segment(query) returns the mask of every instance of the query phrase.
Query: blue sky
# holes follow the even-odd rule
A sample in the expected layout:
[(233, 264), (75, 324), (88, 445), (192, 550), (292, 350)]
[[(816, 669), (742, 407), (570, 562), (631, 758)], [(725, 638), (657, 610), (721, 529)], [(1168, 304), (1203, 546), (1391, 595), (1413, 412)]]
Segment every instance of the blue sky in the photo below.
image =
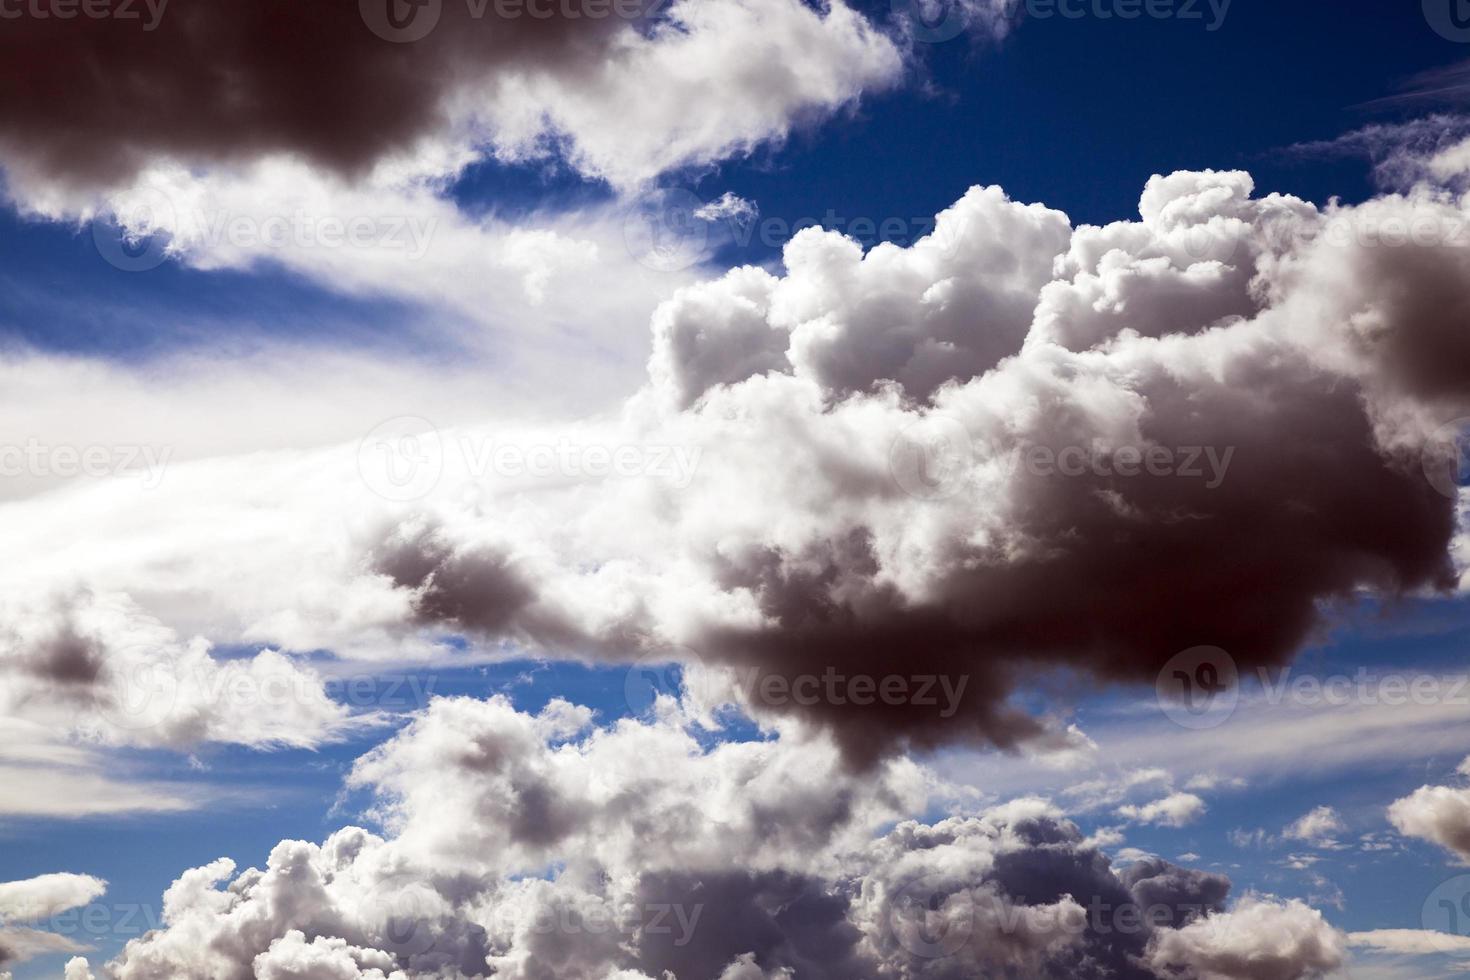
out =
[[(834, 214), (833, 229), (911, 247), (973, 185), (1000, 185), (1013, 201), (1046, 203), (1080, 225), (1137, 220), (1140, 193), (1151, 175), (1210, 169), (1250, 171), (1257, 199), (1273, 193), (1360, 205), (1387, 191), (1371, 159), (1345, 149), (1301, 150), (1374, 125), (1389, 133), (1373, 146), (1391, 154), (1395, 127), (1433, 112), (1456, 113), (1466, 88), (1435, 99), (1403, 97), (1416, 76), (1463, 62), (1470, 48), (1437, 34), (1418, 3), (1313, 4), (1234, 0), (1214, 31), (1207, 3), (1201, 20), (1018, 16), (1002, 38), (975, 31), (907, 46), (899, 76), (836, 104), (792, 109), (789, 136), (742, 138), (626, 186), (567, 151), (525, 160), (491, 136), (471, 144), (473, 162), (426, 177), (414, 201), (439, 222), (424, 264), (356, 266), (352, 255), (180, 247), (154, 268), (124, 272), (98, 253), (120, 223), (95, 214), (70, 185), (49, 199), (22, 158), (4, 160), (11, 202), (0, 217), (0, 356), (17, 386), (4, 408), (41, 421), (12, 423), (2, 437), (169, 443), (185, 487), (162, 503), (31, 473), (0, 497), (21, 540), (16, 575), (70, 595), (124, 594), (167, 645), (205, 636), (218, 663), (248, 664), (274, 649), (325, 675), (382, 675), (366, 704), (326, 691), (351, 711), (385, 710), (375, 725), (307, 736), (309, 747), (220, 732), (201, 739), (117, 740), (77, 731), (54, 743), (96, 749), (114, 783), (166, 789), (189, 803), (180, 813), (117, 810), (92, 817), (0, 809), (0, 882), (64, 871), (106, 879), (105, 926), (80, 930), (61, 914), (52, 930), (84, 941), (94, 970), (159, 921), (161, 896), (181, 872), (224, 856), (258, 868), (281, 840), (321, 841), (344, 826), (375, 825), (373, 793), (344, 785), (355, 761), (419, 717), (431, 696), (505, 697), (533, 716), (558, 697), (593, 709), (598, 727), (654, 714), (641, 696), (630, 706), (628, 652), (598, 645), (640, 614), (693, 629), (700, 615), (735, 614), (734, 584), (771, 583), (741, 565), (791, 528), (753, 516), (711, 535), (715, 572), (661, 550), (674, 506), (656, 490), (604, 499), (573, 485), (567, 510), (531, 492), (516, 501), (450, 480), (438, 532), (508, 548), (528, 514), (544, 521), (510, 567), (549, 565), (562, 540), (583, 532), (609, 549), (578, 556), (578, 574), (613, 569), (648, 542), (640, 567), (675, 580), (669, 589), (620, 598), (606, 609), (522, 623), (521, 612), (475, 614), (401, 605), (413, 581), (370, 595), (361, 581), (321, 583), (315, 561), (383, 574), (386, 543), (351, 558), (340, 542), (369, 538), (383, 518), (326, 498), (302, 505), (287, 522), (270, 508), (325, 483), (311, 460), (351, 461), (378, 421), (408, 415), (446, 427), (491, 418), (493, 432), (569, 418), (584, 439), (629, 421), (656, 433), (642, 390), (655, 308), (678, 289), (750, 264), (782, 276), (782, 226)], [(1072, 660), (1020, 672), (1006, 703), (1085, 734), (1093, 747), (1070, 765), (1022, 745), (1007, 752), (970, 738), (900, 749), (946, 782), (915, 818), (933, 820), (1030, 795), (1053, 800), (1122, 863), (1145, 852), (1230, 877), (1234, 896), (1253, 891), (1310, 903), (1342, 932), (1437, 929), (1470, 936), (1470, 923), (1431, 922), (1424, 903), (1463, 868), (1446, 843), (1394, 830), (1386, 809), (1424, 786), (1456, 787), (1470, 743), (1448, 713), (1352, 719), (1350, 709), (1271, 703), (1252, 666), (1271, 652), (1237, 649), (1246, 677), (1237, 714), (1204, 734), (1171, 723), (1143, 672), (1090, 673)], [(1290, 677), (1463, 675), (1470, 618), (1458, 592), (1386, 601), (1366, 585), (1351, 603), (1318, 596), (1321, 621), (1298, 646)], [(652, 269), (627, 241), (626, 216), (652, 188), (684, 188), (704, 204), (739, 199), (764, 231), (741, 243), (739, 223), (714, 222), (697, 262)], [(251, 177), (248, 156), (180, 171), (263, 200), (293, 179)], [(800, 498), (799, 480), (769, 474), (749, 493), (714, 497), (695, 513), (731, 513), (753, 498)], [(1450, 975), (1450, 957), (1368, 958), (1363, 975)], [(1203, 807), (1174, 825), (1119, 811), (1178, 794), (1197, 794)], [(777, 739), (776, 727), (727, 716), (725, 729), (700, 729), (701, 744)], [(4, 965), (18, 980), (60, 976), (70, 952)], [(1328, 836), (1289, 838), (1291, 824), (1325, 806), (1339, 825)], [(1323, 744), (1268, 744), (1306, 715), (1320, 722)], [(903, 6), (861, 2), (854, 9), (898, 38)], [(711, 419), (760, 418), (770, 395), (711, 409)], [(548, 227), (556, 241), (522, 259), (505, 240)], [(176, 519), (187, 562), (152, 537)], [(532, 639), (548, 621), (570, 638), (552, 650)], [(696, 595), (706, 571), (730, 606)], [(1387, 497), (1377, 518), (1391, 525), (1402, 498)], [(697, 361), (716, 374), (734, 346)], [(828, 405), (851, 393), (824, 375)], [(330, 175), (335, 192), (348, 201), (353, 179)], [(383, 193), (388, 213), (411, 199)], [(494, 527), (505, 506), (517, 529)]]

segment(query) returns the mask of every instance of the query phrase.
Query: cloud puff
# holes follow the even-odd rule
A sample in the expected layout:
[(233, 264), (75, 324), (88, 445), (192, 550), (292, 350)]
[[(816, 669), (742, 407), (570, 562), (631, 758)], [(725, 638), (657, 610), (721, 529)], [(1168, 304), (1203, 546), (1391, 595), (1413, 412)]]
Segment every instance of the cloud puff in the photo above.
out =
[[(1470, 860), (1470, 787), (1433, 786), (1427, 785), (1421, 787), (1408, 796), (1394, 802), (1388, 809), (1389, 821), (1403, 834), (1428, 840), (1446, 849), (1464, 860)], [(1470, 758), (1459, 769), (1463, 773), (1470, 769)]]
[(0, 883), (0, 967), (47, 953), (74, 952), (82, 948), (68, 937), (28, 926), (71, 909), (86, 905), (105, 892), (108, 883), (93, 876), (69, 873), (52, 873), (29, 879)]
[(1337, 813), (1331, 806), (1319, 806), (1292, 823), (1283, 830), (1283, 836), (1289, 839), (1306, 841), (1319, 846), (1333, 846), (1335, 842), (1334, 836), (1347, 829)]
[(1277, 971), (1272, 977), (1306, 977), (1328, 954), (1312, 956), (1299, 909), (1249, 903), (1227, 913), (1228, 879), (1151, 858), (1120, 871), (1051, 803), (1028, 798), (930, 824), (910, 818), (930, 805), (934, 786), (911, 761), (891, 761), (877, 777), (849, 774), (830, 738), (785, 735), (762, 741), (701, 746), (691, 719), (670, 698), (659, 702), (659, 719), (592, 726), (588, 710), (557, 701), (536, 715), (516, 711), (503, 700), (437, 699), (413, 725), (357, 762), (351, 782), (374, 793), (386, 837), (348, 827), (319, 844), (284, 840), (262, 868), (238, 872), (228, 859), (185, 872), (164, 894), (163, 928), (130, 942), (108, 969), (117, 980), (157, 977), (392, 978), (494, 976), (568, 980), (676, 976), (735, 980), (953, 978), (999, 974), (1033, 977), (1152, 977), (1144, 961), (1174, 964), (1181, 955), (1254, 957), (1259, 937), (1230, 930), (1203, 941), (1195, 928), (1202, 922), (1242, 915), (1274, 935), (1275, 963), (1296, 955), (1302, 972)]
[(1119, 816), (1141, 823), (1180, 827), (1192, 822), (1205, 812), (1204, 801), (1194, 793), (1177, 792), (1163, 798), (1143, 805), (1124, 805), (1117, 810)]
[(261, 748), (315, 746), (375, 721), (371, 716), (357, 717), (327, 696), (321, 676), (277, 652), (268, 649), (248, 658), (216, 659), (204, 639), (182, 642), (171, 629), (143, 613), (126, 595), (98, 595), (85, 590), (38, 604), (14, 594), (4, 605), (6, 612), (0, 636), (0, 698), (8, 716), (112, 745), (182, 748), (203, 742), (224, 742)]
[(1146, 961), (1162, 977), (1191, 978), (1195, 980), (1281, 980), (1323, 976), (1341, 965), (1344, 958), (1344, 937), (1325, 922), (1320, 913), (1297, 900), (1283, 902), (1247, 894), (1230, 912), (1198, 920), (1178, 929), (1162, 931), (1150, 944)]

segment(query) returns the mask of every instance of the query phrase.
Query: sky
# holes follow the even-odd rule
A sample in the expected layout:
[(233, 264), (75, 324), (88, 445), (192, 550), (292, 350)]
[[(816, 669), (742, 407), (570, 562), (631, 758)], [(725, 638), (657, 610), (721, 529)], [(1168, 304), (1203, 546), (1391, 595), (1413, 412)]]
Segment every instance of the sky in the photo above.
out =
[(462, 980), (909, 980), (1439, 978), (1470, 973), (1470, 537), (1470, 110), (1470, 26), (1457, 0), (1329, 5), (1248, 0), (329, 0), (308, 10), (281, 0), (0, 0), (0, 713), (0, 980)]

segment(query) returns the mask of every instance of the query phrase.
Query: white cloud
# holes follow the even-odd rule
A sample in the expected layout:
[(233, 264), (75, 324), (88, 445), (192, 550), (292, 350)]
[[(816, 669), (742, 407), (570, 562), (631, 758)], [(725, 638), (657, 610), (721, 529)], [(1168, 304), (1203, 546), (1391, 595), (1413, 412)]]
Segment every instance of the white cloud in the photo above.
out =
[(1420, 955), (1435, 955), (1457, 952), (1470, 952), (1470, 937), (1427, 930), (1405, 929), (1379, 929), (1347, 934), (1349, 945), (1393, 952)]
[(1197, 980), (1258, 980), (1262, 978), (1318, 977), (1339, 967), (1344, 961), (1344, 937), (1325, 922), (1320, 913), (1296, 900), (1282, 901), (1247, 894), (1230, 912), (1195, 921), (1179, 929), (1161, 931), (1150, 943), (1146, 961), (1162, 977), (1188, 977)]
[[(29, 879), (0, 883), (0, 966), (23, 962), (37, 956), (53, 953), (75, 952), (84, 948), (69, 937), (31, 926), (59, 914), (88, 904), (105, 892), (107, 883), (93, 876), (69, 873), (52, 873)], [(73, 974), (69, 965), (67, 977), (72, 980)]]
[(1125, 805), (1117, 809), (1118, 816), (1141, 823), (1173, 827), (1182, 827), (1197, 820), (1205, 811), (1204, 801), (1193, 793), (1177, 792), (1168, 796), (1144, 805)]
[(1388, 809), (1389, 820), (1401, 834), (1421, 838), (1435, 843), (1465, 860), (1470, 860), (1470, 787), (1460, 788), (1445, 786), (1423, 786), (1408, 796), (1394, 802)]
[(1339, 834), (1346, 829), (1339, 814), (1331, 806), (1318, 806), (1288, 826), (1283, 831), (1283, 836), (1289, 839), (1306, 841), (1320, 847), (1331, 847), (1336, 845), (1335, 835)]

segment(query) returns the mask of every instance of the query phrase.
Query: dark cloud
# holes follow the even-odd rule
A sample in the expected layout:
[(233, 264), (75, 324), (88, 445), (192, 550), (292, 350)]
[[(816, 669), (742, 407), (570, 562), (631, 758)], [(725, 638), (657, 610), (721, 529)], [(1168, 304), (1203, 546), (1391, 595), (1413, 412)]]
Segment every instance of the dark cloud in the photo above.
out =
[(369, 559), (374, 572), (386, 575), (398, 586), (417, 592), (416, 610), (422, 622), (448, 624), (464, 629), (496, 634), (511, 629), (517, 616), (534, 598), (532, 589), (506, 556), (485, 548), (464, 552), (456, 551), (452, 542), (428, 527), (406, 525), (392, 533)]
[[(0, 31), (0, 143), (12, 164), (64, 183), (91, 185), (123, 181), (154, 157), (169, 156), (193, 165), (237, 162), (272, 153), (293, 154), (344, 174), (359, 174), (379, 159), (445, 127), (451, 97), (500, 73), (526, 68), (575, 74), (598, 63), (611, 36), (637, 25), (627, 17), (563, 17), (561, 4), (546, 4), (550, 17), (496, 15), (511, 6), (490, 1), (479, 18), (465, 0), (408, 4), (395, 0), (326, 0), (304, 4), (283, 0), (168, 0), (156, 18), (142, 1), (127, 6), (139, 19), (33, 16), (5, 20)], [(393, 43), (370, 30), (368, 19), (385, 21), (389, 3), (404, 17), (426, 18), (440, 11), (435, 28), (411, 43)]]

